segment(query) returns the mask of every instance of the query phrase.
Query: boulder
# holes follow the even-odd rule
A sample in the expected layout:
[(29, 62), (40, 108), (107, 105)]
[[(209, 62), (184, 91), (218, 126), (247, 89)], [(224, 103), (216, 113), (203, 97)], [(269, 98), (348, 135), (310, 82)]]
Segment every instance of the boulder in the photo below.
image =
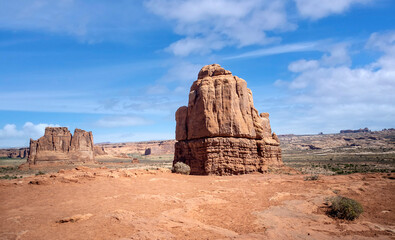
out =
[(282, 165), (281, 152), (277, 136), (272, 134), (268, 113), (258, 113), (253, 104), (253, 99), (251, 90), (247, 88), (247, 84), (245, 80), (233, 75), (230, 71), (226, 70), (217, 64), (203, 66), (198, 75), (198, 79), (191, 85), (188, 106), (182, 106), (176, 112), (176, 138), (174, 163), (183, 162), (191, 166), (191, 174), (215, 174), (222, 175), (248, 173), (257, 171), (264, 172), (269, 165)]

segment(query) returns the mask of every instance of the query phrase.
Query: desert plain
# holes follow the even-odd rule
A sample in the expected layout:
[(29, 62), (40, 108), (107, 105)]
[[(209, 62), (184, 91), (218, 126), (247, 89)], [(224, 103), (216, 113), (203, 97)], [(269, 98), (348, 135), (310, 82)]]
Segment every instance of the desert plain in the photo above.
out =
[[(167, 141), (112, 144), (100, 144), (107, 154), (96, 157), (96, 163), (76, 165), (56, 165), (38, 169), (17, 169), (26, 159), (1, 158), (2, 174), (0, 193), (0, 239), (395, 239), (395, 186), (393, 129), (375, 132), (359, 133), (279, 136), (283, 150), (283, 160), (286, 168), (271, 168), (268, 172), (228, 176), (196, 176), (171, 173), (172, 155), (174, 141)], [(327, 200), (335, 196), (342, 196), (354, 199), (362, 204), (364, 211), (355, 221), (337, 219), (328, 215)], [(318, 176), (318, 180), (308, 180), (312, 176)], [(132, 163), (133, 158), (138, 159), (140, 163)]]

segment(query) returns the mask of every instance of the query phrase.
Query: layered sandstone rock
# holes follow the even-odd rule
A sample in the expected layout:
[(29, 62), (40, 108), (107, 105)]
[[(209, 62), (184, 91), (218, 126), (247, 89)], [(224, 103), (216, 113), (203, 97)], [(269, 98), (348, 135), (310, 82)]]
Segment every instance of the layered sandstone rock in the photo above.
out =
[(0, 149), (0, 157), (3, 158), (26, 158), (28, 153), (28, 149), (26, 148), (18, 148), (20, 149), (14, 148), (10, 148), (12, 149)]
[(184, 106), (179, 108), (176, 113), (176, 138), (174, 163), (181, 161), (191, 166), (191, 174), (217, 174), (221, 175), (228, 174), (240, 174), (258, 171), (263, 172), (271, 165), (282, 165), (281, 152), (277, 136), (271, 130), (268, 113), (258, 113), (253, 104), (252, 92), (247, 87), (246, 81), (233, 75), (230, 71), (224, 69), (217, 64), (203, 66), (198, 75), (198, 79), (193, 84), (190, 91), (188, 107)]
[(87, 162), (94, 161), (94, 149), (92, 132), (87, 132), (80, 129), (74, 129), (74, 137), (66, 127), (46, 127), (44, 136), (36, 140), (30, 139), (30, 147), (28, 159), (28, 164), (46, 163), (63, 161), (64, 162)]
[(107, 154), (103, 146), (94, 146), (94, 155), (96, 156), (107, 155)]
[(96, 156), (101, 155), (112, 157), (118, 157), (122, 155), (126, 155), (128, 159), (129, 157), (125, 154), (136, 153), (146, 155), (167, 155), (174, 154), (174, 148), (175, 140), (165, 140), (163, 141), (152, 141), (138, 142), (116, 143), (102, 143), (97, 145), (97, 147), (101, 147), (103, 150), (103, 154), (99, 154), (99, 152), (95, 153)]

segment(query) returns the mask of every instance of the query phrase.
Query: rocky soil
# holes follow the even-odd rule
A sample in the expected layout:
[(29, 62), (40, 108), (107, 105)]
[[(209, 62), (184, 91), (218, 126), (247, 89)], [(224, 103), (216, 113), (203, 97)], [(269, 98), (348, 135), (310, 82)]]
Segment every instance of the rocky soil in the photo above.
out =
[[(189, 176), (170, 173), (168, 169), (150, 170), (138, 170), (77, 167), (70, 170), (61, 170), (56, 173), (34, 176), (13, 180), (0, 180), (0, 239), (395, 239), (395, 174), (357, 174), (338, 176), (321, 176), (317, 181), (304, 181), (305, 175), (263, 174), (252, 174), (236, 176)], [(325, 214), (327, 207), (325, 203), (327, 197), (341, 195), (355, 199), (363, 205), (365, 212), (354, 222), (333, 219)]]

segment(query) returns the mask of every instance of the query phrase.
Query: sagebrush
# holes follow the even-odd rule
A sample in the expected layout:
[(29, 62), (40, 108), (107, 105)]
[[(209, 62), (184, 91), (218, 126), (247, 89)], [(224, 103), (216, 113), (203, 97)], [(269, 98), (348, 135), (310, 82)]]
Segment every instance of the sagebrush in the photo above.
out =
[(307, 176), (303, 179), (306, 181), (314, 181), (319, 179), (319, 176), (317, 175), (310, 175), (312, 176)]
[(189, 175), (191, 170), (190, 168), (191, 167), (186, 164), (182, 162), (178, 162), (174, 164), (172, 170), (173, 173), (178, 173), (182, 174)]
[(334, 217), (342, 219), (351, 220), (358, 218), (363, 211), (363, 208), (361, 204), (355, 200), (348, 198), (340, 196), (339, 196), (334, 197), (329, 199), (330, 207), (328, 214)]

